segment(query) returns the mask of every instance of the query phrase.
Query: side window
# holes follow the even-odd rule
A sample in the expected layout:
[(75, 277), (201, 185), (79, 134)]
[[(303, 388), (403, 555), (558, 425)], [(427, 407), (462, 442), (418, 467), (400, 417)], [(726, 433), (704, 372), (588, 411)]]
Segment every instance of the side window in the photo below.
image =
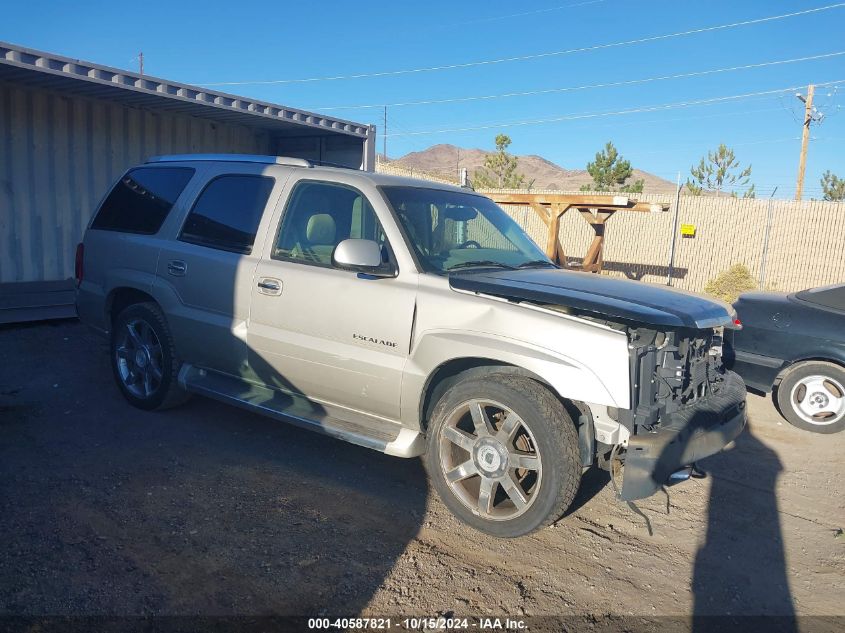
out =
[(350, 238), (374, 240), (382, 246), (384, 262), (388, 259), (386, 237), (370, 203), (362, 193), (351, 187), (329, 183), (304, 181), (295, 186), (284, 214), (272, 255), (273, 259), (288, 259), (329, 266), (334, 248), (342, 241)]
[(151, 235), (157, 233), (175, 202), (194, 174), (193, 168), (173, 167), (141, 167), (128, 171), (114, 187), (102, 204), (91, 226), (92, 229), (110, 230)]
[(251, 253), (257, 230), (275, 180), (269, 177), (253, 175), (225, 175), (214, 178), (202, 191), (190, 212), (183, 226), (179, 240), (218, 249), (247, 254)]

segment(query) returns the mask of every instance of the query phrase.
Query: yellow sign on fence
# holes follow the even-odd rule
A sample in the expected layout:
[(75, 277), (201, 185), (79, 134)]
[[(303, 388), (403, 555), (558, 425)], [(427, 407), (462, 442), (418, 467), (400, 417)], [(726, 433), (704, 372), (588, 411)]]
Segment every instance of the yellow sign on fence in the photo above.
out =
[(696, 226), (693, 224), (681, 224), (680, 229), (681, 235), (684, 237), (695, 237), (696, 231)]

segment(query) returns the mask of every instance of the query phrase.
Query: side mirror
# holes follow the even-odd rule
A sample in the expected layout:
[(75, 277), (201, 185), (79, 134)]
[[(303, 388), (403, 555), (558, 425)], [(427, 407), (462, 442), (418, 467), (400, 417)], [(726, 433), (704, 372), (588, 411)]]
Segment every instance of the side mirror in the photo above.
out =
[(371, 240), (357, 239), (347, 239), (340, 242), (335, 248), (332, 254), (332, 264), (341, 269), (378, 276), (392, 276), (396, 273), (392, 265), (383, 263), (381, 248), (377, 242)]

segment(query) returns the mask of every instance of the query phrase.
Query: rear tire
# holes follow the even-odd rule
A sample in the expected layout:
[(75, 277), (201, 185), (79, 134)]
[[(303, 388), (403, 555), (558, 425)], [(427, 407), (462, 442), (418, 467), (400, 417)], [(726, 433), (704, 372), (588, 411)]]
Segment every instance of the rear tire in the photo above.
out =
[(146, 410), (164, 409), (179, 405), (188, 399), (188, 394), (179, 386), (177, 376), (181, 365), (164, 315), (156, 303), (148, 302), (128, 306), (118, 315), (113, 324), (110, 349), (111, 363), (116, 382), (123, 396), (135, 407)]
[(776, 389), (775, 400), (781, 415), (792, 425), (803, 430), (817, 433), (830, 434), (845, 431), (845, 369), (833, 363), (818, 361), (812, 361), (796, 365), (788, 371)]
[(456, 384), (443, 395), (433, 411), (427, 435), (428, 448), (424, 461), (434, 487), (448, 508), (465, 523), (483, 532), (499, 537), (519, 537), (551, 524), (563, 515), (577, 493), (581, 472), (577, 432), (562, 403), (545, 387), (533, 380), (520, 376), (493, 375), (488, 377), (467, 379)]

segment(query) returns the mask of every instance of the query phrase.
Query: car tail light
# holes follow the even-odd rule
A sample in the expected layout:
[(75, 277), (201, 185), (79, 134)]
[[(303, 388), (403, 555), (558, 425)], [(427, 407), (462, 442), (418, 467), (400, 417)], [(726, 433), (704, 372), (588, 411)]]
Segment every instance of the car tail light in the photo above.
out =
[(84, 243), (79, 243), (76, 248), (75, 259), (75, 278), (77, 286), (81, 284), (84, 274)]

